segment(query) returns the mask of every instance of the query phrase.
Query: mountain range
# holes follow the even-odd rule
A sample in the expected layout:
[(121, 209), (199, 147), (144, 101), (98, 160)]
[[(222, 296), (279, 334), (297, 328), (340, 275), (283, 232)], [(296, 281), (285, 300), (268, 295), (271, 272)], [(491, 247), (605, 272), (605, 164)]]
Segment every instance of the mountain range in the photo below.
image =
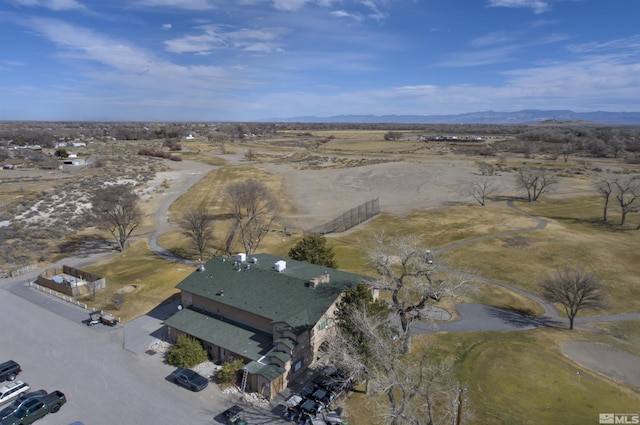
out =
[(441, 115), (341, 115), (325, 117), (309, 116), (304, 116), (288, 118), (274, 118), (264, 121), (279, 122), (300, 122), (363, 123), (392, 123), (415, 124), (533, 124), (547, 121), (554, 122), (573, 122), (577, 121), (594, 123), (609, 124), (636, 125), (640, 124), (640, 112), (606, 112), (602, 111), (586, 112), (576, 112), (569, 110), (521, 110), (512, 112), (485, 111), (459, 114)]

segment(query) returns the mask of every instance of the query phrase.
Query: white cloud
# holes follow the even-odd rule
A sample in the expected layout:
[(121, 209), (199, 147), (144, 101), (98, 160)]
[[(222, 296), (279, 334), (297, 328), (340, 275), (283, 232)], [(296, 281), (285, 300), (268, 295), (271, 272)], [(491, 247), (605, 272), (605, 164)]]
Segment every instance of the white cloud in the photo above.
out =
[(514, 45), (482, 50), (464, 51), (452, 53), (448, 55), (450, 58), (437, 64), (438, 66), (459, 67), (470, 67), (494, 64), (507, 62), (511, 60), (511, 54), (519, 48)]
[(331, 15), (340, 18), (347, 18), (352, 19), (357, 22), (361, 22), (363, 19), (362, 15), (361, 15), (357, 13), (350, 13), (344, 10), (338, 10), (331, 12)]
[(337, 0), (266, 0), (270, 3), (272, 3), (273, 7), (279, 10), (288, 11), (294, 11), (299, 9), (303, 7), (307, 4), (311, 4), (316, 5), (322, 7), (330, 7)]
[(299, 9), (303, 7), (307, 2), (307, 0), (273, 0), (273, 4), (276, 9), (287, 11), (294, 11)]
[(163, 24), (162, 27), (163, 29), (168, 30), (172, 28), (172, 24), (168, 23), (167, 24)]
[(495, 45), (514, 41), (515, 35), (507, 32), (502, 31), (498, 32), (492, 32), (482, 36), (477, 37), (470, 42), (471, 46), (476, 47), (481, 47)]
[(273, 42), (286, 32), (281, 29), (243, 29), (230, 31), (226, 31), (221, 27), (214, 25), (204, 25), (197, 28), (203, 32), (200, 34), (186, 36), (165, 41), (166, 50), (173, 53), (185, 53), (208, 54), (214, 50), (238, 47), (241, 50), (266, 53), (283, 51), (282, 45)]
[(58, 47), (57, 57), (70, 61), (85, 61), (85, 66), (76, 68), (83, 79), (100, 81), (107, 86), (126, 87), (137, 92), (151, 89), (164, 93), (180, 92), (184, 93), (194, 90), (198, 93), (247, 84), (238, 78), (233, 78), (223, 67), (194, 65), (184, 66), (166, 61), (147, 51), (122, 40), (106, 36), (86, 28), (51, 19), (32, 18), (21, 22), (21, 24), (42, 35)]
[(215, 8), (215, 2), (211, 0), (140, 0), (135, 3), (136, 6), (159, 7), (166, 7), (183, 9), (192, 10), (209, 10)]
[(359, 0), (365, 7), (369, 8), (371, 12), (367, 16), (375, 20), (379, 20), (386, 19), (387, 15), (382, 11), (380, 6), (384, 6), (386, 3), (385, 1), (367, 0)]
[(545, 12), (549, 10), (550, 6), (547, 1), (539, 0), (488, 0), (488, 7), (498, 7), (521, 8), (530, 8), (537, 14)]
[(603, 42), (595, 42), (570, 45), (569, 50), (573, 52), (579, 53), (602, 52), (628, 51), (633, 52), (640, 52), (640, 35), (634, 35), (634, 36)]
[(8, 0), (12, 3), (19, 6), (36, 7), (41, 7), (56, 11), (68, 10), (81, 9), (85, 9), (85, 6), (76, 0)]
[(216, 32), (215, 28), (207, 28), (202, 34), (186, 36), (165, 41), (166, 50), (173, 53), (203, 53), (210, 52), (215, 49), (227, 47), (228, 45), (224, 37)]

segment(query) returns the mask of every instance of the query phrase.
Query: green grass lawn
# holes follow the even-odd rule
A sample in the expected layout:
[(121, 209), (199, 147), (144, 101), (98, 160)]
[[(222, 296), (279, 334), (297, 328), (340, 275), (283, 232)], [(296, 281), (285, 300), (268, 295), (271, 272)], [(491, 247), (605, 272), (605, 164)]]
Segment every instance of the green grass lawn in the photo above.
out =
[[(192, 267), (163, 260), (151, 251), (146, 240), (137, 240), (128, 249), (113, 260), (85, 267), (87, 271), (106, 278), (107, 289), (96, 294), (95, 301), (88, 298), (82, 301), (98, 309), (108, 311), (118, 316), (125, 322), (146, 313), (180, 291), (174, 287), (184, 278), (193, 271)], [(131, 292), (126, 292), (124, 296), (125, 302), (118, 311), (111, 298), (118, 290), (131, 289), (136, 286)]]
[(530, 204), (523, 202), (517, 205), (546, 219), (548, 223), (544, 229), (516, 236), (493, 239), (457, 249), (445, 254), (450, 264), (475, 270), (477, 274), (506, 282), (536, 292), (538, 281), (543, 275), (565, 267), (579, 268), (593, 273), (602, 281), (608, 300), (608, 307), (603, 311), (586, 311), (581, 314), (610, 314), (640, 311), (640, 278), (634, 265), (640, 264), (640, 238), (635, 226), (602, 225), (598, 220), (601, 206), (589, 196), (566, 201), (554, 199)]
[(465, 353), (459, 368), (459, 379), (469, 387), (471, 404), (477, 415), (477, 423), (508, 424), (518, 423), (523, 424), (581, 424), (596, 423), (599, 412), (634, 412), (640, 400), (639, 396), (583, 369), (555, 352), (554, 347), (545, 346), (544, 340), (539, 342), (525, 333), (513, 333), (506, 335), (486, 335), (485, 341), (478, 341), (483, 335), (472, 337), (470, 347)]
[[(468, 390), (466, 407), (474, 412), (473, 424), (509, 425), (514, 424), (573, 424), (578, 425), (598, 423), (598, 413), (615, 412), (636, 412), (640, 401), (640, 389), (631, 389), (589, 372), (562, 355), (559, 348), (561, 343), (568, 340), (593, 340), (591, 334), (558, 330), (534, 330), (523, 332), (497, 332), (453, 333), (414, 337), (412, 356), (421, 357), (426, 351), (434, 362), (450, 357), (457, 358), (457, 378)], [(370, 411), (370, 398), (357, 391), (346, 403), (349, 421), (359, 425), (372, 425), (376, 423)], [(597, 340), (603, 342), (611, 342), (611, 337), (599, 336)]]

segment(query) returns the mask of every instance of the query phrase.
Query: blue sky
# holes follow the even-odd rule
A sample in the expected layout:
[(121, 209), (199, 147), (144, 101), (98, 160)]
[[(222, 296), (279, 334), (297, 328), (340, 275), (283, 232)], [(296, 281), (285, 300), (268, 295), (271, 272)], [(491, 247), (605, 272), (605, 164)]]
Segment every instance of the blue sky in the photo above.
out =
[(640, 0), (107, 0), (0, 0), (0, 120), (47, 120), (247, 121), (279, 117), (375, 114), (451, 114), (489, 110), (510, 111), (525, 109), (570, 109), (576, 111), (640, 111)]

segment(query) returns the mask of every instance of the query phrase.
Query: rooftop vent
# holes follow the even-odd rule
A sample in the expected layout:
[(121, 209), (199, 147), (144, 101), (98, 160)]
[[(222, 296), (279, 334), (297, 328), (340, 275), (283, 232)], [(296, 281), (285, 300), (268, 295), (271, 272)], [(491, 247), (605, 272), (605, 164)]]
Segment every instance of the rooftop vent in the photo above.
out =
[(197, 269), (198, 272), (204, 272), (205, 270), (205, 268), (203, 264), (201, 264)]
[(278, 260), (274, 265), (274, 269), (278, 272), (280, 273), (285, 271), (286, 269), (286, 261), (282, 260)]

